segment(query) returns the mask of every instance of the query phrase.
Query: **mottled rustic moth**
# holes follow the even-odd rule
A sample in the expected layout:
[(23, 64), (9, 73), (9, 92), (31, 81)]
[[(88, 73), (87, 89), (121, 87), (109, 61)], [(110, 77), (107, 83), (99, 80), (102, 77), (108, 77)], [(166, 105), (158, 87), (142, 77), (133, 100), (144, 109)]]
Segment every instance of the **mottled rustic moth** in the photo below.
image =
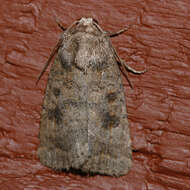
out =
[(71, 26), (66, 29), (59, 24), (63, 32), (59, 41), (50, 56), (38, 79), (39, 80), (45, 71), (54, 55), (58, 53), (52, 66), (48, 79), (41, 118), (40, 129), (40, 143), (37, 153), (41, 163), (55, 170), (78, 170), (85, 173), (89, 173), (102, 174), (114, 176), (119, 176), (127, 174), (132, 164), (132, 155), (130, 135), (128, 124), (125, 99), (120, 70), (127, 76), (127, 70), (139, 75), (145, 71), (137, 71), (126, 65), (124, 61), (120, 59), (112, 45), (110, 38), (122, 33), (128, 29), (121, 30), (115, 33), (106, 32), (102, 30), (97, 21), (91, 18), (81, 18), (73, 23)]

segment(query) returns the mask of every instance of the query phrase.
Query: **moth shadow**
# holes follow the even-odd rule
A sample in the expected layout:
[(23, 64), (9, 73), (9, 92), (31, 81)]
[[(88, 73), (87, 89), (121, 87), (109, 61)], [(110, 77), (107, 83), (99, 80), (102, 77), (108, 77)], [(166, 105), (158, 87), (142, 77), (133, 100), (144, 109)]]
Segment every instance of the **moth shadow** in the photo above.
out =
[(97, 172), (98, 173), (94, 172), (88, 172), (88, 173), (83, 171), (80, 169), (71, 168), (68, 170), (65, 169), (59, 170), (54, 171), (59, 174), (63, 172), (67, 174), (71, 174), (78, 175), (82, 177), (88, 177), (103, 176), (113, 177), (115, 176), (111, 176), (106, 174), (102, 174)]

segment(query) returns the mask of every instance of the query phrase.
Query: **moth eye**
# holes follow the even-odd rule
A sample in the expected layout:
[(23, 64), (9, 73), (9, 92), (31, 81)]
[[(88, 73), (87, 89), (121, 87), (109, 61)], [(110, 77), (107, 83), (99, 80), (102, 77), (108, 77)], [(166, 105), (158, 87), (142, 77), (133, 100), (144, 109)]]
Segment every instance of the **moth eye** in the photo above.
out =
[(93, 18), (93, 22), (96, 22), (94, 23), (98, 24), (98, 21), (97, 20)]

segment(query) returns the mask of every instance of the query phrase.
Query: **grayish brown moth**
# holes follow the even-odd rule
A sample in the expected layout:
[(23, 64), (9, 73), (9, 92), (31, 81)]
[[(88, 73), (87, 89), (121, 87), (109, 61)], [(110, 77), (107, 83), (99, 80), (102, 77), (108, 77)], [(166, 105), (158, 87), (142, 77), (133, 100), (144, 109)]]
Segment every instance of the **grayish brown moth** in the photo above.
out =
[(97, 21), (91, 18), (82, 18), (74, 22), (71, 26), (66, 29), (59, 24), (60, 28), (64, 30), (58, 43), (52, 53), (38, 79), (38, 82), (56, 52), (57, 54), (49, 75), (43, 106), (40, 127), (40, 143), (37, 153), (41, 163), (55, 170), (78, 170), (85, 173), (95, 173), (116, 176), (127, 174), (132, 164), (132, 155), (130, 135), (128, 124), (125, 99), (120, 70), (127, 76), (127, 70), (136, 74), (140, 74), (146, 71), (137, 71), (126, 65), (124, 61), (120, 59), (111, 43), (110, 38), (123, 33), (126, 29), (121, 30), (115, 33), (106, 32), (99, 26)]

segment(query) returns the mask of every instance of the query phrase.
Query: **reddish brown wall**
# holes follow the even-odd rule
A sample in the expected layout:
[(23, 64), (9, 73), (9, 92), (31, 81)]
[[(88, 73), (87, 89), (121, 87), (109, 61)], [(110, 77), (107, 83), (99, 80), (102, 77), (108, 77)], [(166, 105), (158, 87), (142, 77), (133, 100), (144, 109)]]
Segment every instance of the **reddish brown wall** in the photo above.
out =
[[(0, 0), (0, 122), (0, 190), (29, 190), (33, 189), (37, 190), (55, 189), (53, 190), (72, 189), (141, 190), (190, 190), (190, 85), (190, 0), (116, 0), (106, 0), (102, 1), (96, 0), (69, 0), (58, 0), (54, 1), (46, 0)], [(114, 39), (113, 43), (121, 57), (136, 69), (143, 69), (147, 66), (148, 72), (140, 76), (129, 75), (135, 90), (130, 89), (129, 85), (125, 82), (127, 105), (132, 138), (134, 150), (133, 155), (134, 164), (129, 174), (123, 177), (117, 178), (100, 176), (90, 177), (82, 177), (78, 175), (62, 173), (58, 174), (41, 165), (36, 156), (36, 152), (39, 142), (38, 138), (40, 113), (45, 86), (47, 79), (47, 72), (37, 87), (35, 83), (36, 79), (58, 39), (61, 31), (56, 25), (54, 16), (56, 16), (67, 26), (77, 19), (83, 16), (91, 16), (97, 19), (105, 30), (115, 31), (131, 24), (137, 24), (133, 29)]]

